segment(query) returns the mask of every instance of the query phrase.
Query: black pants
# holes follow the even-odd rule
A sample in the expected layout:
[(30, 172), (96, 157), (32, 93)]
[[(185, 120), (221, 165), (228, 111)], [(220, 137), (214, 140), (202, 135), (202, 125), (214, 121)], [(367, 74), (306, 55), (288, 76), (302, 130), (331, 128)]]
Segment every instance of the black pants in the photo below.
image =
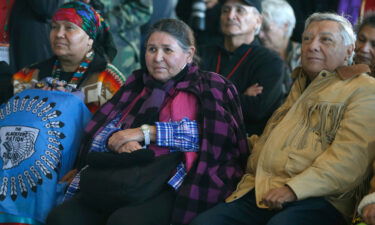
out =
[(272, 210), (257, 208), (254, 189), (246, 195), (239, 199), (229, 203), (221, 203), (205, 212), (199, 215), (192, 221), (190, 225), (340, 225), (345, 224), (344, 218), (342, 216), (328, 201), (323, 198), (310, 198), (303, 200), (288, 203), (284, 204), (282, 210)]
[(112, 212), (106, 212), (100, 211), (84, 203), (80, 197), (79, 194), (51, 211), (47, 218), (46, 225), (166, 225), (170, 224), (170, 219), (173, 208), (173, 204), (175, 199), (175, 193), (169, 189), (164, 191), (155, 197), (141, 204), (130, 206), (126, 206), (118, 209)]

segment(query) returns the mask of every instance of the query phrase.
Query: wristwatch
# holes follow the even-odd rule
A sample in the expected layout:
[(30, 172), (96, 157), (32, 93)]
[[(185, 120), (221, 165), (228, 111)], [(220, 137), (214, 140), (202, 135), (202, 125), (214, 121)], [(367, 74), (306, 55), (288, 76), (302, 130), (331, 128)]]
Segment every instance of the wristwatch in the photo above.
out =
[(143, 124), (141, 127), (141, 129), (144, 135), (144, 138), (145, 146), (148, 146), (150, 143), (150, 126), (146, 124)]

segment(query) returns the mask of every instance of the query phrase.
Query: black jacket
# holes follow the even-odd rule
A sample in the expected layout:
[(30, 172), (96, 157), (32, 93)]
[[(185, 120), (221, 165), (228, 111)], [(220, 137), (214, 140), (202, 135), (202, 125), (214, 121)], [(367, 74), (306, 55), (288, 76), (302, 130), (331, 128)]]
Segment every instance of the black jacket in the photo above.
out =
[(63, 1), (64, 0), (16, 0), (11, 11), (9, 22), (10, 52), (10, 64), (12, 72), (14, 73), (23, 68), (33, 63), (41, 61), (52, 56), (49, 38), (50, 24), (50, 19)]
[(12, 73), (11, 73), (9, 65), (4, 61), (0, 61), (0, 104), (1, 104), (7, 101), (13, 94), (13, 87), (11, 81), (11, 77)]

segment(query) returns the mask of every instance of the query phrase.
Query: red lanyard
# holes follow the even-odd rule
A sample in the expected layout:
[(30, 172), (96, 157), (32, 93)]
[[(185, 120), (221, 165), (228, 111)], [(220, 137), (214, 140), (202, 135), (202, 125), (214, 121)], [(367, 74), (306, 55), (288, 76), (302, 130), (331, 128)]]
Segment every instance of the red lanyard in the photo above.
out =
[[(244, 54), (241, 58), (233, 68), (230, 73), (226, 76), (228, 80), (229, 79), (230, 79), (238, 68), (242, 63), (247, 56), (251, 51), (253, 49), (249, 48)], [(218, 58), (217, 60), (216, 71), (214, 72), (219, 73), (220, 69), (221, 61), (221, 52), (219, 52)]]

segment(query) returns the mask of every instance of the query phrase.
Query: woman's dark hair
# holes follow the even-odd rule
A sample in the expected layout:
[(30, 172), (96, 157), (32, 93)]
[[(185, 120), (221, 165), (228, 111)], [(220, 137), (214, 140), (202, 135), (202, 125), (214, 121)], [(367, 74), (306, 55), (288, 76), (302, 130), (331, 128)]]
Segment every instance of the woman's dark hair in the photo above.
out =
[(357, 33), (359, 33), (363, 28), (363, 27), (367, 26), (371, 26), (371, 27), (375, 28), (375, 11), (371, 11), (373, 12), (369, 12), (365, 14), (364, 18), (360, 24), (358, 25), (357, 29)]
[[(145, 41), (145, 45), (147, 45), (149, 39), (152, 34), (156, 32), (164, 32), (170, 35), (176, 39), (180, 47), (185, 51), (186, 51), (191, 47), (195, 47), (196, 49), (196, 42), (193, 31), (192, 30), (187, 24), (180, 20), (176, 19), (162, 19), (152, 25), (148, 31)], [(199, 59), (197, 55), (194, 55), (193, 60), (195, 63), (199, 63)]]

